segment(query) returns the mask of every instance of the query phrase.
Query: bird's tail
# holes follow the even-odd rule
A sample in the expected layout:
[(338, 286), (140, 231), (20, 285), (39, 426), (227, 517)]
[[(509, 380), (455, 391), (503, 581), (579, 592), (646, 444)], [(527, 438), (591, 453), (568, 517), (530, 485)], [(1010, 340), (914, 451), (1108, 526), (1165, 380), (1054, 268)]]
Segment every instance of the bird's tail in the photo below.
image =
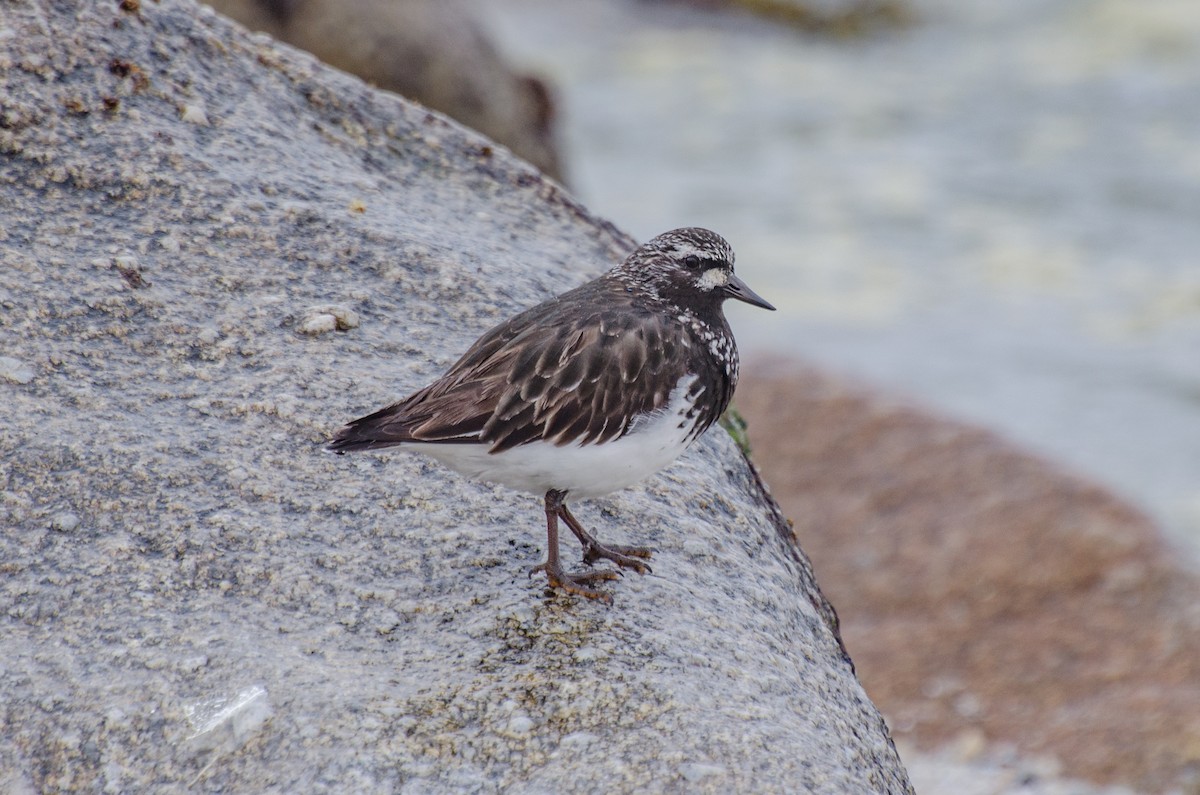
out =
[(396, 406), (390, 406), (374, 413), (354, 420), (337, 431), (325, 447), (339, 454), (356, 451), (387, 448), (414, 441), (404, 424), (397, 422)]

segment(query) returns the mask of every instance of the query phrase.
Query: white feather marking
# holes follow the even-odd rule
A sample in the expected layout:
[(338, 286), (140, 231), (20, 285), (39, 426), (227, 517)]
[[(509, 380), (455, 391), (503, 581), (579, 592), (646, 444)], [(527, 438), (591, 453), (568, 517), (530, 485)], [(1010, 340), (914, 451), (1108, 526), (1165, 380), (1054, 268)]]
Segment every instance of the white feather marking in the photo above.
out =
[(703, 273), (697, 281), (697, 287), (703, 290), (707, 291), (726, 286), (729, 281), (729, 276), (728, 272), (720, 268), (710, 268)]

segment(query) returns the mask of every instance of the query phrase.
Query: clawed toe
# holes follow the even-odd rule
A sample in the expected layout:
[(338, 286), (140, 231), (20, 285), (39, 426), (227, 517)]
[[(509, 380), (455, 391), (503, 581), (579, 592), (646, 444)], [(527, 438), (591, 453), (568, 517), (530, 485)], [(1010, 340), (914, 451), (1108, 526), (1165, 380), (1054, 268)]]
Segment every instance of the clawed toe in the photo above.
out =
[(539, 571), (546, 573), (550, 586), (574, 594), (601, 601), (607, 604), (612, 604), (612, 598), (609, 594), (587, 586), (599, 582), (620, 579), (621, 573), (611, 570), (603, 570), (575, 573), (567, 573), (557, 566), (552, 566), (546, 562), (531, 568), (530, 576)]
[(652, 551), (644, 547), (626, 547), (622, 546), (608, 547), (598, 544), (592, 544), (585, 547), (583, 558), (584, 564), (591, 565), (600, 560), (608, 560), (623, 568), (631, 569), (641, 574), (651, 573), (652, 569), (641, 559), (647, 559), (651, 557)]
[(647, 547), (606, 546), (602, 544), (585, 529), (571, 513), (565, 503), (566, 491), (548, 490), (545, 496), (545, 510), (547, 522), (547, 561), (531, 569), (530, 575), (540, 570), (545, 572), (551, 586), (579, 595), (603, 601), (611, 605), (612, 600), (609, 595), (588, 586), (593, 583), (620, 578), (620, 572), (611, 570), (601, 570), (570, 574), (563, 571), (560, 562), (558, 546), (558, 520), (562, 518), (583, 545), (583, 562), (589, 566), (600, 560), (608, 560), (623, 569), (631, 569), (643, 575), (652, 571), (644, 561), (651, 557), (652, 551)]
[(539, 572), (545, 572), (553, 585), (556, 579), (578, 583), (590, 583), (620, 579), (622, 575), (619, 571), (607, 570), (602, 570), (574, 573), (568, 573), (559, 569), (556, 574), (551, 572), (547, 563), (544, 562), (533, 567), (529, 571), (530, 577)]

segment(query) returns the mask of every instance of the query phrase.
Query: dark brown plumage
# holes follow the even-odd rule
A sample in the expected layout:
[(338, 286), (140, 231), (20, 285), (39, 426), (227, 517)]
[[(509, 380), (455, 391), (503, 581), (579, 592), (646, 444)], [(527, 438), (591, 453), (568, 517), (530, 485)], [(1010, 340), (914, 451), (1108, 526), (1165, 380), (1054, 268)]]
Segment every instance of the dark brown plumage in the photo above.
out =
[[(625, 290), (620, 280), (608, 275), (519, 314), (486, 333), (438, 380), (399, 402), (353, 422), (340, 432), (331, 446), (336, 450), (373, 449), (416, 441), (485, 443), (493, 453), (536, 440), (557, 444), (605, 442), (626, 433), (634, 417), (662, 408), (673, 386), (687, 373), (688, 359), (679, 355), (678, 327), (668, 328), (668, 319)], [(697, 383), (716, 384), (716, 394), (696, 408), (697, 432), (701, 432), (720, 416), (732, 396), (733, 381), (710, 356), (696, 360), (703, 372)]]
[[(720, 416), (730, 402), (738, 375), (737, 350), (720, 305), (729, 297), (773, 309), (733, 275), (732, 252), (722, 238), (707, 230), (683, 229), (661, 235), (638, 249), (621, 265), (595, 280), (516, 315), (485, 333), (442, 377), (399, 402), (353, 421), (336, 433), (329, 446), (338, 453), (406, 445), (433, 456), (466, 475), (545, 495), (550, 546), (544, 568), (552, 584), (592, 598), (608, 598), (586, 584), (613, 576), (611, 571), (567, 575), (558, 564), (557, 519), (563, 518), (585, 546), (585, 563), (603, 558), (642, 572), (649, 569), (638, 558), (649, 556), (649, 549), (604, 547), (586, 532), (565, 506), (566, 496), (597, 496), (633, 483), (671, 461)], [(602, 453), (620, 441), (621, 456)]]

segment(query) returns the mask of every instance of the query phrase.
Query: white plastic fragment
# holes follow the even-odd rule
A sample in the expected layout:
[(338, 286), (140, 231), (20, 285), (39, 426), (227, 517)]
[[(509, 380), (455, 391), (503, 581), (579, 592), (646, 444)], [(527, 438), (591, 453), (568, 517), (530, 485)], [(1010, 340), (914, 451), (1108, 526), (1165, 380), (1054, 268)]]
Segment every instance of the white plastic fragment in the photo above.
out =
[(35, 371), (27, 364), (15, 358), (4, 356), (0, 356), (0, 378), (22, 385), (30, 383), (35, 376)]
[(265, 722), (273, 713), (266, 689), (260, 685), (253, 685), (230, 697), (220, 696), (200, 700), (183, 706), (184, 713), (193, 732), (187, 739), (201, 748), (208, 749), (220, 747), (235, 748), (245, 743)]

